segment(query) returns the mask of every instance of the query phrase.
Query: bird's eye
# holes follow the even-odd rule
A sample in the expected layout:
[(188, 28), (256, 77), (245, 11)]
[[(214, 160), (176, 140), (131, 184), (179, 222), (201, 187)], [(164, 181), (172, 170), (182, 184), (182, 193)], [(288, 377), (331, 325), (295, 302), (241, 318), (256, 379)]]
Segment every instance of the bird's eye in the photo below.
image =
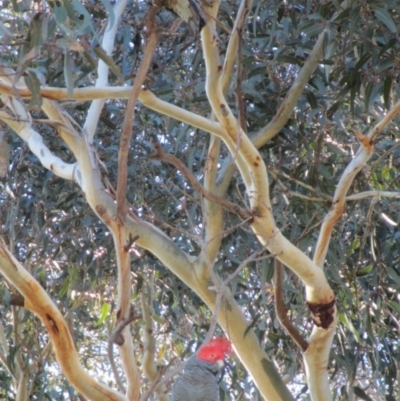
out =
[(212, 359), (213, 358), (216, 356), (213, 354), (210, 355)]

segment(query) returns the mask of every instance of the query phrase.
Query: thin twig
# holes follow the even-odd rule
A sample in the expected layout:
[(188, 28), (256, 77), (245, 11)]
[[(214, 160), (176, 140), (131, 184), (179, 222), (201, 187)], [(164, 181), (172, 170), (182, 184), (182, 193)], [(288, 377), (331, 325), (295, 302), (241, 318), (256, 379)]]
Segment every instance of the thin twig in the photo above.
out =
[(216, 203), (220, 205), (231, 212), (237, 215), (243, 219), (247, 219), (252, 218), (252, 212), (241, 207), (229, 201), (219, 197), (206, 189), (201, 185), (187, 167), (175, 156), (164, 152), (161, 146), (157, 140), (153, 140), (153, 146), (157, 153), (149, 158), (156, 159), (165, 161), (175, 166), (186, 178), (195, 189), (203, 196), (207, 199)]
[(147, 21), (148, 40), (144, 52), (143, 58), (141, 63), (128, 100), (120, 142), (118, 158), (118, 170), (117, 193), (117, 217), (121, 223), (125, 221), (127, 209), (126, 197), (127, 181), (127, 164), (130, 145), (132, 134), (135, 111), (135, 107), (143, 84), (146, 78), (149, 68), (151, 64), (158, 39), (158, 31), (156, 25), (156, 15), (158, 11), (158, 7), (150, 6)]
[(162, 369), (159, 368), (156, 363), (156, 341), (154, 336), (153, 319), (152, 299), (153, 299), (154, 284), (152, 280), (150, 286), (144, 286), (141, 291), (140, 298), (143, 318), (145, 325), (143, 329), (143, 345), (142, 368), (144, 373), (150, 382), (149, 390), (156, 391), (158, 401), (169, 401), (169, 398), (166, 394), (166, 386), (158, 386), (156, 390), (155, 387), (158, 383), (162, 374)]
[(215, 306), (209, 329), (206, 338), (204, 342), (206, 343), (210, 341), (215, 331), (218, 319), (218, 315), (221, 307), (224, 290), (233, 279), (242, 271), (245, 266), (251, 262), (261, 260), (272, 257), (274, 255), (263, 255), (266, 251), (265, 247), (259, 251), (254, 253), (250, 256), (241, 262), (234, 272), (229, 275), (226, 279), (219, 284), (215, 283), (217, 285), (213, 288), (217, 293), (216, 297)]
[[(164, 369), (159, 371), (159, 379), (154, 382), (147, 390), (142, 396), (139, 401), (147, 401), (153, 392), (157, 391), (160, 387), (161, 386), (165, 385), (171, 378), (181, 372), (184, 368), (185, 367), (188, 360), (181, 362), (176, 368), (172, 370), (168, 370), (171, 365), (174, 361), (174, 358)], [(161, 378), (162, 375), (164, 371), (168, 372)]]

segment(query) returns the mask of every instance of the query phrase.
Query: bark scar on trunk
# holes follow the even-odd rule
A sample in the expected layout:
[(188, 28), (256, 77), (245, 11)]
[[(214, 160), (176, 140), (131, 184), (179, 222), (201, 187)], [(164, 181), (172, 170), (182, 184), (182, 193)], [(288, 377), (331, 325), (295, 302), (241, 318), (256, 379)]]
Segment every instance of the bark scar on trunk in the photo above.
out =
[(315, 325), (322, 328), (327, 329), (333, 321), (334, 317), (333, 318), (335, 307), (334, 309), (335, 303), (335, 298), (330, 303), (326, 304), (313, 303), (307, 302), (307, 304), (312, 314), (313, 322), (314, 320)]

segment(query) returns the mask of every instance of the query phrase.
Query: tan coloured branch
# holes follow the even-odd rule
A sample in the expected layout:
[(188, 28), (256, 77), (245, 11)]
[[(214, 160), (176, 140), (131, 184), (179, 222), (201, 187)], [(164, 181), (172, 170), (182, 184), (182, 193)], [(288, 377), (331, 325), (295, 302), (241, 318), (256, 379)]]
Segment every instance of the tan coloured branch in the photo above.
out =
[(374, 141), (377, 136), (393, 119), (396, 115), (400, 113), (400, 101), (392, 107), (383, 119), (379, 122), (365, 135), (355, 131), (355, 135), (360, 142), (360, 146), (355, 156), (347, 166), (342, 175), (336, 188), (331, 209), (325, 217), (319, 236), (313, 260), (318, 266), (322, 267), (324, 262), (329, 245), (334, 225), (344, 212), (346, 201), (346, 196), (356, 176), (371, 157), (374, 149)]
[[(245, 316), (229, 291), (226, 289), (224, 295), (225, 302), (223, 310), (219, 316), (220, 323), (229, 336), (235, 343), (235, 348), (254, 379), (258, 388), (265, 394), (271, 394), (273, 401), (293, 400), (277, 373), (273, 363), (269, 360), (267, 355), (261, 347), (258, 339), (251, 330), (243, 337), (249, 326)], [(137, 245), (152, 252), (158, 259), (206, 302), (211, 309), (215, 307), (215, 293), (208, 289), (209, 284), (206, 277), (196, 275), (195, 263), (196, 258), (186, 254), (160, 230), (149, 223), (128, 216), (125, 226), (133, 238), (138, 235)], [(89, 155), (90, 149), (80, 137), (74, 137), (60, 125), (58, 129), (62, 138), (69, 141), (78, 161), (80, 174), (78, 180), (85, 194), (87, 201), (100, 218), (106, 225), (111, 226), (116, 224), (115, 219), (116, 208), (114, 200), (106, 190), (101, 181), (101, 176), (97, 168), (93, 170)], [(52, 120), (59, 121), (60, 117), (59, 110), (53, 103), (45, 99), (43, 105), (44, 110)], [(270, 374), (272, 379), (267, 379)]]
[[(129, 325), (134, 321), (142, 317), (140, 315), (136, 314), (133, 305), (130, 305), (128, 314), (123, 318), (119, 320), (113, 333), (110, 335), (108, 343), (108, 357), (116, 380), (120, 389), (124, 391), (124, 387), (122, 383), (115, 365), (113, 353), (113, 343), (121, 347), (128, 341), (132, 342), (131, 336), (129, 330)], [(124, 369), (126, 374), (131, 374), (132, 376), (128, 378), (128, 399), (137, 400), (140, 395), (140, 386), (139, 373), (135, 360), (132, 363), (124, 364)], [(134, 355), (131, 348), (127, 348), (120, 354), (131, 356), (134, 360)], [(137, 389), (133, 390), (133, 385), (137, 385)], [(120, 312), (121, 308), (118, 309)]]
[[(102, 221), (112, 230), (121, 229), (115, 220), (116, 211), (115, 200), (103, 184), (99, 168), (93, 168), (91, 153), (91, 149), (80, 136), (72, 136), (68, 129), (66, 131), (64, 125), (59, 124), (58, 131), (63, 140), (67, 142), (77, 159), (79, 167), (77, 176), (77, 180), (82, 189), (89, 204)], [(151, 252), (157, 257), (184, 282), (191, 287), (195, 286), (192, 271), (192, 265), (195, 258), (185, 253), (169, 238), (159, 229), (153, 225), (139, 219), (131, 213), (127, 219), (126, 226), (126, 234), (127, 238), (139, 238), (134, 242), (139, 246)], [(69, 122), (64, 119), (60, 110), (56, 104), (48, 99), (44, 99), (43, 104), (43, 109), (53, 122), (62, 121), (66, 126)]]
[[(221, 137), (227, 145), (233, 155), (237, 152), (236, 162), (245, 183), (249, 199), (254, 215), (254, 220), (251, 225), (261, 243), (267, 246), (271, 253), (275, 254), (282, 262), (296, 273), (306, 286), (307, 299), (309, 303), (328, 304), (335, 298), (323, 272), (302, 252), (283, 236), (276, 226), (273, 216), (269, 195), (268, 177), (265, 165), (259, 153), (246, 135), (242, 132), (223, 95), (221, 84), (221, 67), (219, 60), (217, 45), (211, 41), (210, 32), (206, 26), (202, 32), (205, 61), (207, 70), (206, 92), (213, 110), (225, 132)], [(241, 145), (236, 148), (237, 143)]]
[(226, 94), (230, 85), (233, 73), (233, 70), (238, 52), (238, 41), (241, 40), (240, 34), (242, 34), (248, 15), (253, 3), (253, 0), (242, 0), (238, 11), (232, 31), (232, 34), (229, 41), (225, 57), (222, 76), (222, 86), (224, 94)]
[[(293, 399), (277, 373), (273, 363), (269, 359), (260, 344), (258, 339), (252, 331), (247, 331), (248, 323), (241, 309), (227, 288), (224, 295), (225, 303), (219, 317), (220, 324), (234, 342), (236, 351), (254, 379), (257, 386), (264, 395), (270, 394), (274, 401), (292, 400)], [(109, 226), (116, 226), (115, 218), (116, 208), (114, 199), (103, 184), (99, 170), (91, 154), (91, 147), (78, 135), (74, 135), (70, 120), (60, 107), (48, 99), (44, 98), (43, 109), (57, 129), (61, 137), (70, 147), (78, 161), (78, 167), (76, 171), (77, 182), (81, 187), (89, 204), (103, 222)], [(140, 220), (136, 217), (127, 217), (126, 228), (133, 238), (138, 235), (137, 245), (152, 252), (160, 261), (201, 297), (212, 310), (215, 306), (215, 292), (209, 290), (207, 277), (196, 275), (195, 262), (196, 258), (186, 254), (179, 247), (157, 228), (151, 224)], [(207, 120), (196, 116), (196, 118), (205, 120), (209, 127), (216, 127), (215, 132), (221, 132), (220, 125)], [(167, 109), (172, 106), (159, 101), (151, 94), (160, 108)], [(181, 108), (178, 113), (188, 115)]]
[[(223, 231), (223, 210), (217, 203), (206, 200), (205, 198), (203, 211), (205, 231), (205, 247), (203, 248), (206, 260), (211, 263), (214, 261), (220, 248), (223, 236), (219, 234)], [(252, 0), (242, 0), (237, 14), (225, 57), (223, 72), (223, 81), (222, 85), (224, 93), (227, 93), (232, 77), (237, 51), (237, 46), (239, 30), (242, 30), (245, 23), (252, 4)], [(225, 192), (219, 190), (217, 183), (219, 158), (221, 146), (221, 139), (213, 135), (210, 139), (210, 143), (206, 162), (204, 178), (204, 185), (205, 189), (216, 195), (221, 192), (223, 199)]]
[[(105, 191), (96, 157), (92, 148), (85, 139), (74, 133), (72, 126), (67, 118), (57, 106), (57, 105), (50, 101), (44, 98), (43, 105), (44, 111), (50, 116), (54, 124), (59, 124), (59, 131), (64, 140), (66, 141), (74, 152), (79, 164), (77, 172), (77, 179), (88, 199), (95, 195), (96, 191)], [(119, 287), (117, 306), (117, 321), (125, 318), (129, 314), (130, 284), (130, 264), (129, 249), (126, 249), (126, 243), (131, 237), (121, 226), (117, 219), (112, 218), (105, 222), (112, 232), (116, 249), (118, 272)], [(136, 363), (131, 335), (128, 327), (125, 327), (123, 335), (124, 339), (123, 343), (119, 347), (120, 354), (127, 381), (127, 394), (130, 400), (138, 400), (140, 397), (140, 375)], [(90, 171), (90, 175), (96, 175), (92, 182), (87, 180), (84, 171)], [(100, 217), (103, 208), (98, 205), (96, 211)]]
[[(118, 291), (116, 311), (117, 323), (117, 327), (120, 327), (118, 338), (119, 351), (127, 383), (127, 395), (129, 400), (136, 401), (140, 399), (140, 373), (136, 361), (131, 333), (129, 324), (133, 319), (137, 318), (130, 303), (131, 293), (131, 280), (130, 257), (129, 249), (127, 249), (127, 243), (129, 239), (129, 234), (120, 226), (120, 222), (116, 220), (116, 225), (109, 226), (112, 233), (116, 252), (118, 272)], [(124, 327), (118, 325), (124, 321)]]
[[(313, 400), (326, 401), (331, 399), (328, 380), (327, 369), (329, 352), (337, 322), (337, 315), (334, 303), (334, 294), (327, 281), (323, 271), (302, 252), (283, 236), (276, 226), (274, 221), (269, 194), (268, 178), (265, 165), (258, 152), (249, 139), (242, 131), (234, 117), (225, 99), (221, 85), (221, 68), (217, 46), (210, 39), (210, 32), (206, 26), (202, 32), (204, 54), (207, 73), (206, 92), (213, 111), (225, 132), (221, 137), (227, 145), (243, 178), (254, 215), (254, 219), (251, 225), (259, 240), (263, 244), (281, 261), (296, 273), (306, 286), (306, 295), (309, 307), (313, 314), (315, 325), (310, 340), (310, 345), (306, 352), (309, 357), (306, 361), (308, 381)], [(267, 399), (275, 400), (275, 397), (261, 391), (263, 396)], [(318, 382), (309, 376), (310, 372), (319, 378)]]
[(120, 222), (124, 222), (126, 217), (127, 209), (126, 197), (127, 181), (127, 166), (133, 127), (136, 103), (147, 75), (149, 68), (151, 64), (158, 39), (158, 31), (156, 25), (156, 16), (159, 10), (157, 7), (150, 5), (147, 17), (146, 26), (148, 35), (148, 39), (145, 48), (142, 60), (128, 100), (120, 141), (118, 159), (118, 171), (117, 194), (117, 216)]
[(299, 347), (302, 352), (306, 351), (308, 347), (308, 343), (297, 329), (289, 319), (287, 315), (288, 311), (284, 303), (283, 280), (283, 266), (281, 262), (275, 259), (275, 268), (274, 272), (275, 276), (274, 281), (275, 292), (274, 296), (275, 304), (275, 311), (279, 321), (282, 326)]
[(0, 271), (15, 287), (25, 299), (25, 308), (36, 314), (41, 319), (47, 330), (51, 339), (55, 355), (58, 362), (69, 383), (77, 389), (84, 396), (94, 401), (127, 401), (125, 396), (98, 382), (91, 378), (83, 368), (79, 361), (79, 357), (74, 345), (68, 326), (63, 317), (51, 299), (40, 285), (11, 254), (7, 249), (4, 243), (0, 242)]
[(113, 372), (114, 379), (120, 392), (125, 393), (125, 387), (122, 381), (118, 371), (117, 366), (115, 362), (114, 351), (114, 346), (113, 348), (114, 342), (113, 334), (111, 331), (111, 325), (110, 323), (106, 321), (107, 328), (109, 333), (109, 337), (107, 349), (107, 354), (109, 362), (111, 367), (111, 371)]
[[(215, 260), (220, 249), (221, 243), (223, 236), (219, 234), (223, 231), (224, 214), (222, 207), (216, 203), (205, 198), (203, 210), (204, 228), (204, 240), (205, 244), (204, 248), (205, 256), (211, 264)], [(206, 191), (216, 195), (218, 190), (216, 183), (218, 172), (219, 157), (221, 148), (221, 139), (213, 135), (210, 138), (210, 142), (204, 170), (204, 187)]]
[[(322, 32), (310, 55), (305, 62), (282, 103), (271, 122), (263, 129), (250, 137), (253, 143), (258, 149), (275, 136), (284, 127), (291, 115), (294, 107), (313, 73), (317, 67), (322, 56), (323, 48), (323, 38), (326, 32)], [(231, 180), (235, 167), (232, 163), (232, 158), (227, 158), (222, 166), (219, 177), (219, 196), (224, 196)], [(226, 85), (225, 80), (225, 73), (224, 76), (224, 90)]]
[[(142, 88), (138, 98), (145, 106), (164, 115), (169, 116), (205, 131), (214, 134), (221, 134), (222, 132), (219, 124), (201, 116), (164, 101), (156, 97), (151, 91), (146, 88)], [(50, 100), (64, 100), (89, 101), (97, 99), (127, 99), (132, 89), (129, 87), (112, 87), (96, 88), (92, 87), (84, 88), (75, 88), (71, 98), (69, 98), (66, 89), (50, 87), (45, 87), (40, 89), (40, 93), (43, 98)], [(24, 85), (18, 84), (17, 88), (13, 88), (9, 83), (5, 83), (4, 80), (9, 75), (5, 68), (0, 68), (0, 93), (6, 94), (12, 97), (19, 96), (24, 99), (28, 99), (32, 96), (30, 90)]]
[(327, 32), (324, 29), (321, 33), (312, 51), (302, 67), (284, 99), (278, 109), (273, 119), (262, 129), (252, 136), (252, 141), (257, 148), (261, 147), (278, 134), (281, 129), (285, 126), (291, 115), (294, 107), (301, 95), (311, 76), (317, 67), (323, 55), (324, 38)]
[(400, 196), (400, 192), (381, 191), (377, 190), (370, 190), (372, 191), (367, 191), (347, 196), (345, 200), (348, 201), (355, 201), (370, 198), (376, 197), (377, 198), (399, 198)]
[[(372, 155), (373, 151), (373, 140), (400, 111), (400, 103), (399, 101), (377, 125), (366, 135), (356, 132), (355, 134), (361, 145), (352, 161), (349, 164), (344, 171), (336, 189), (332, 208), (325, 218), (321, 229), (314, 256), (314, 260), (317, 265), (322, 267), (324, 262), (334, 225), (344, 212), (346, 195), (355, 177)], [(323, 331), (320, 327), (315, 326), (309, 340), (309, 347), (303, 355), (306, 369), (308, 383), (311, 395), (313, 400), (331, 400), (328, 379), (325, 370), (329, 360), (329, 351), (331, 347), (334, 333), (332, 324), (328, 330)], [(335, 307), (331, 304), (326, 304), (323, 311), (319, 310), (320, 306), (309, 303), (310, 309), (318, 314), (322, 316), (326, 313), (330, 314), (329, 310)]]

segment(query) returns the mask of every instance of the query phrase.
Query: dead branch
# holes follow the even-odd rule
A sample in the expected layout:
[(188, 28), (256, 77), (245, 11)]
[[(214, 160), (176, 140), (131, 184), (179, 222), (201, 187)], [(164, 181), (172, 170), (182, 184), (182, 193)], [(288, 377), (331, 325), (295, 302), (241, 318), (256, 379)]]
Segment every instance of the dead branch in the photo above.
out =
[(158, 11), (158, 7), (150, 6), (147, 21), (148, 38), (141, 63), (128, 100), (120, 142), (118, 158), (118, 170), (117, 193), (117, 217), (120, 222), (125, 221), (127, 209), (126, 200), (127, 178), (127, 164), (130, 145), (132, 134), (135, 111), (136, 104), (143, 84), (145, 80), (152, 61), (158, 38), (158, 31), (156, 27), (156, 15)]
[(302, 352), (306, 351), (308, 347), (308, 343), (297, 329), (288, 318), (287, 314), (288, 310), (284, 303), (284, 298), (282, 282), (283, 280), (283, 266), (281, 262), (275, 257), (275, 278), (274, 282), (275, 290), (275, 310), (279, 321), (282, 326), (294, 341), (298, 345)]
[(164, 152), (161, 146), (157, 140), (153, 140), (153, 146), (156, 152), (155, 155), (150, 156), (150, 159), (162, 160), (171, 164), (177, 168), (185, 177), (196, 190), (205, 198), (216, 203), (245, 220), (252, 218), (252, 212), (241, 207), (227, 200), (221, 198), (204, 188), (197, 180), (187, 167), (175, 156)]

